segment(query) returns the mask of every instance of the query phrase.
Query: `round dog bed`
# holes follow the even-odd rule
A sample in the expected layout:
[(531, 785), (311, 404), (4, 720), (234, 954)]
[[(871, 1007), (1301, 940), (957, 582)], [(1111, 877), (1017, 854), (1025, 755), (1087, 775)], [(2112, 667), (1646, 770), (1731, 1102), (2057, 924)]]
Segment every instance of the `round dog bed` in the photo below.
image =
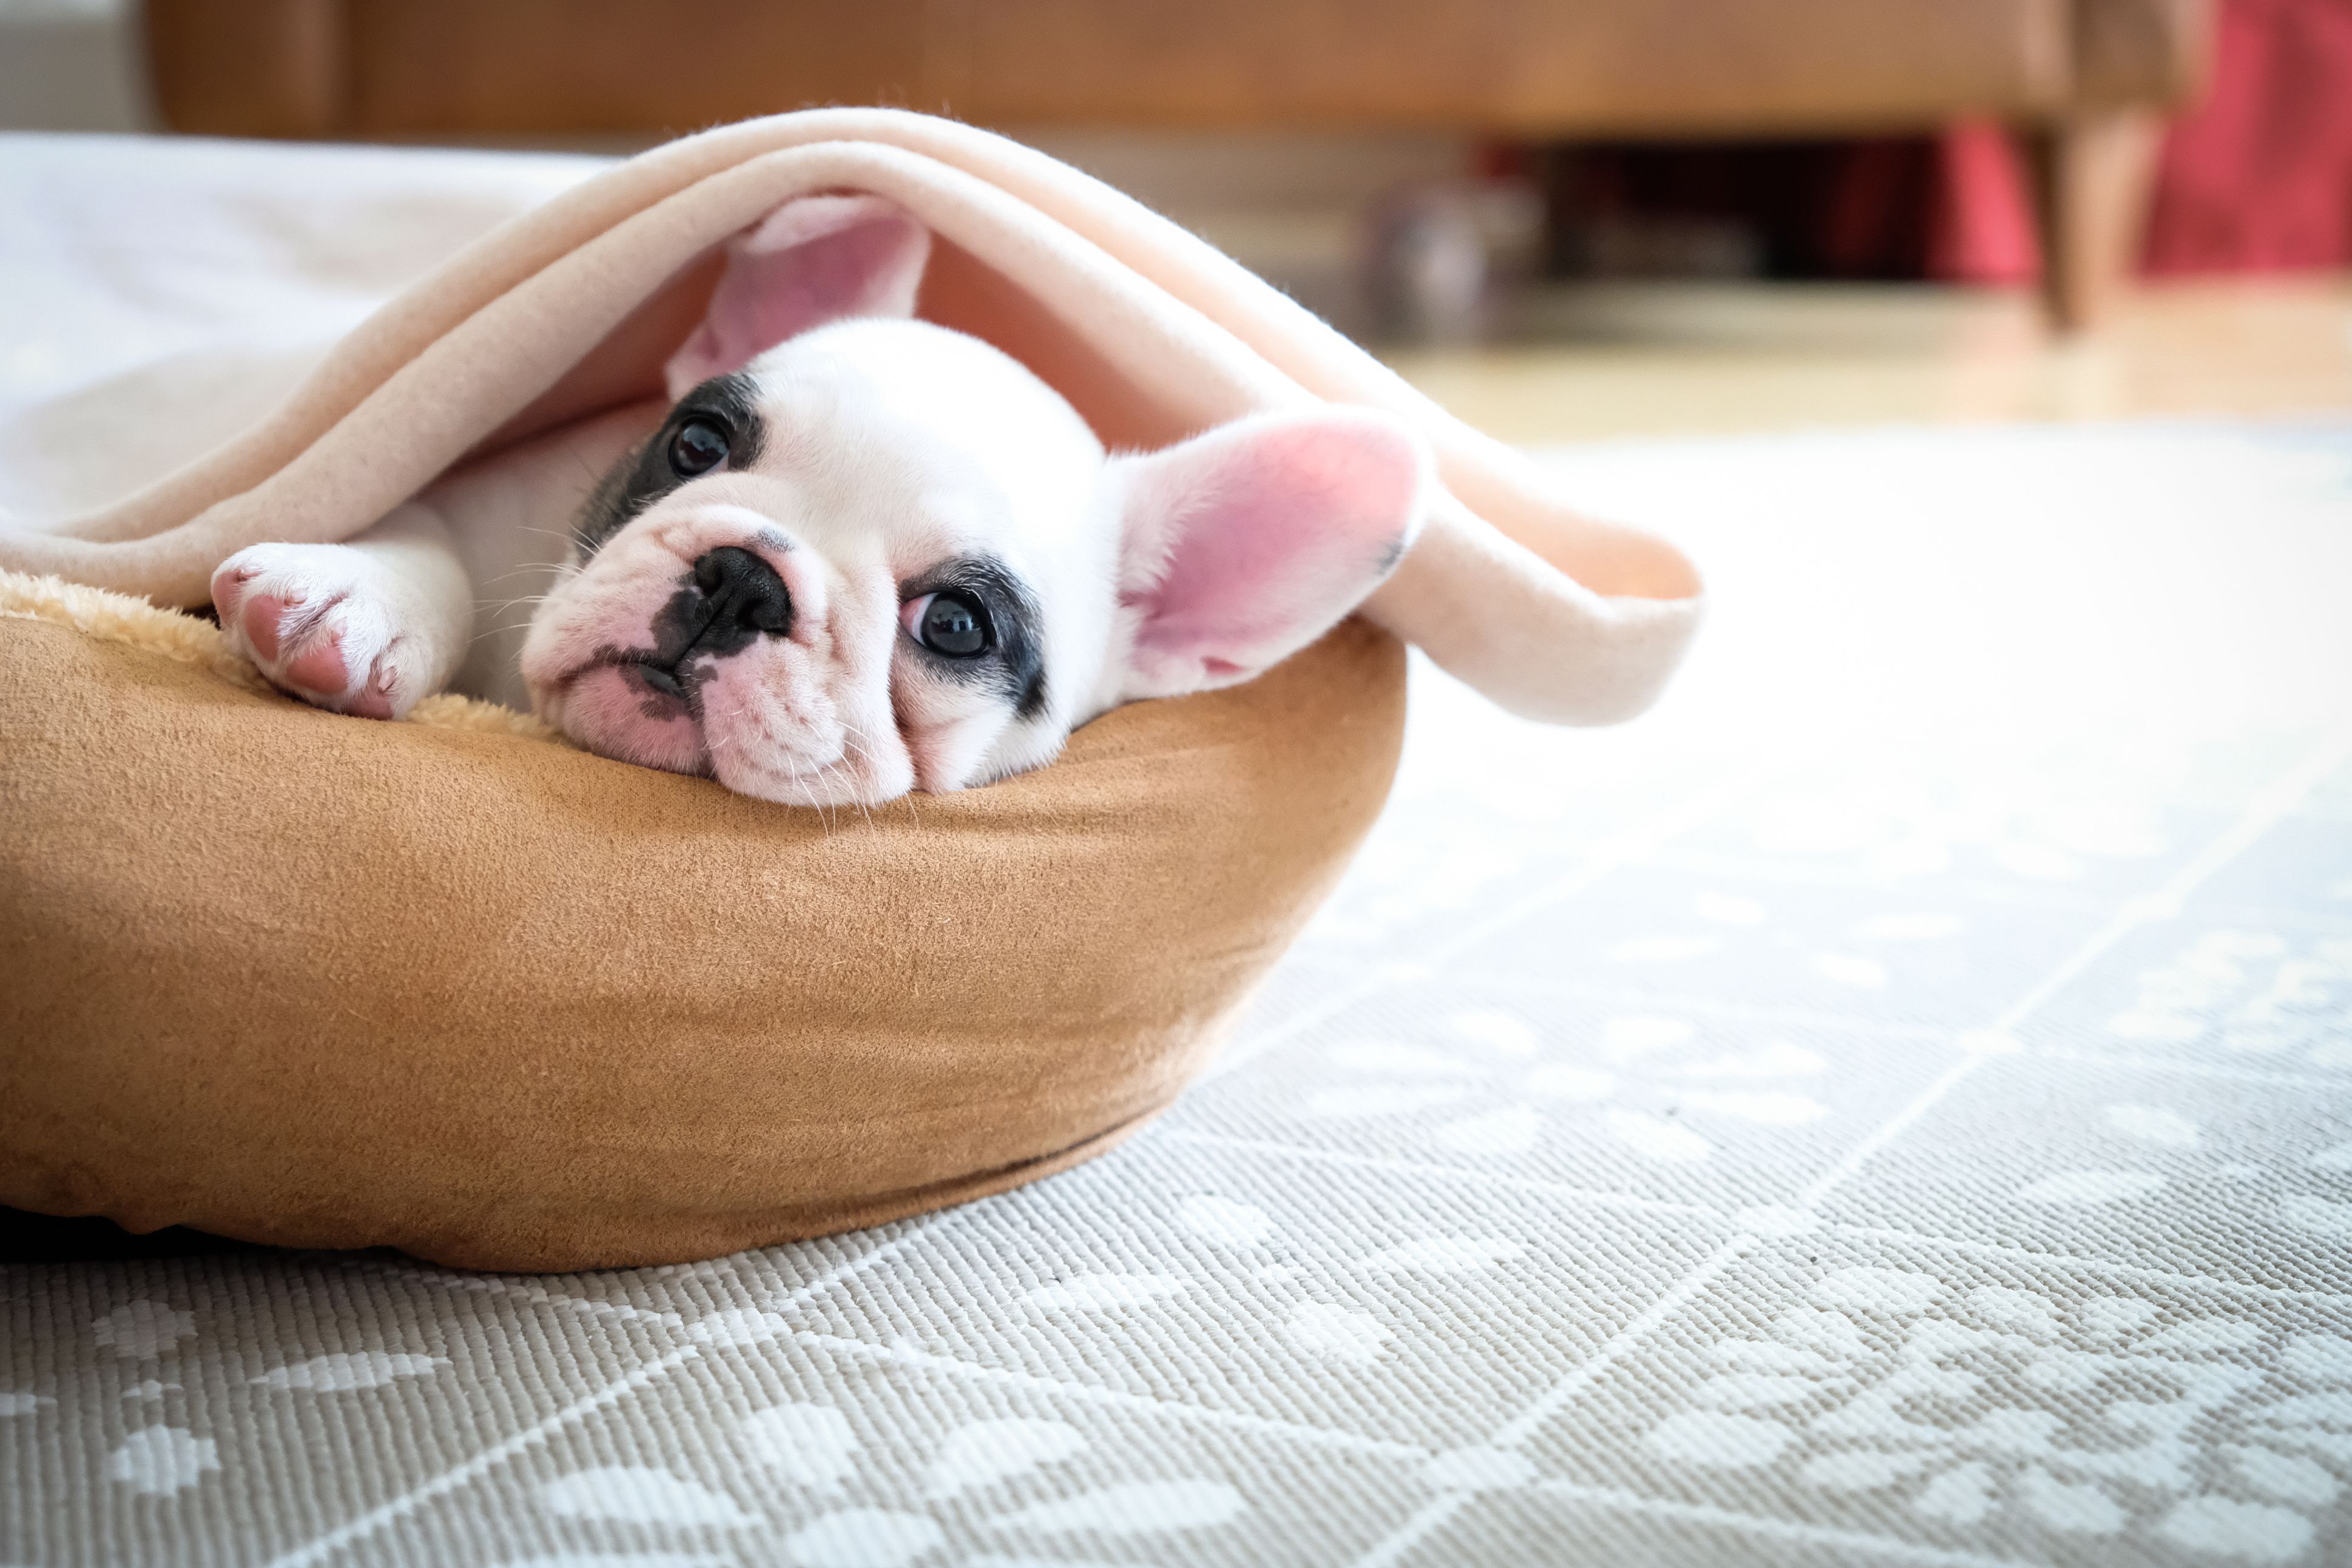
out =
[[(971, 128), (891, 110), (817, 110), (709, 131), (605, 170), (479, 237), (348, 331), (272, 414), (95, 510), (60, 496), (0, 530), (0, 1205), (289, 1245), (392, 1247), (477, 1268), (554, 1268), (679, 1259), (873, 1223), (1015, 1184), (1098, 1152), (1170, 1100), (1331, 881), (1380, 806), (1400, 742), (1402, 638), (1514, 712), (1551, 722), (1613, 722), (1655, 697), (1698, 624), (1697, 575), (1665, 541), (1583, 516), (1527, 459), (1462, 425), (1291, 300), (1169, 222), (1052, 158)], [(345, 541), (474, 459), (588, 435), (665, 393), (667, 363), (707, 327), (733, 268), (786, 203), (843, 194), (882, 199), (930, 232), (917, 314), (985, 339), (1046, 380), (1112, 447), (1155, 450), (1240, 417), (1340, 405), (1374, 409), (1416, 431), (1433, 458), (1418, 537), (1352, 622), (1242, 687), (1121, 709), (1078, 731), (1060, 763), (982, 790), (819, 816), (571, 751), (520, 715), (436, 697), (401, 724), (333, 718), (259, 690), (206, 623), (138, 603), (202, 605), (215, 568), (247, 544)], [(76, 403), (15, 448), (74, 457), (93, 486), (114, 477), (117, 388), (99, 422)], [(559, 530), (572, 513), (551, 481), (527, 499)]]
[(1100, 1152), (1170, 1102), (1329, 885), (1383, 801), (1402, 730), (1402, 648), (1356, 621), (1247, 686), (1123, 709), (1077, 731), (1063, 762), (987, 789), (822, 816), (573, 751), (508, 710), (444, 698), (406, 724), (339, 719), (253, 688), (206, 623), (112, 595), (13, 578), (0, 620), (0, 1205), (303, 1247), (385, 1247), (467, 1268), (538, 1270), (675, 1261), (871, 1224), (1010, 1187)]

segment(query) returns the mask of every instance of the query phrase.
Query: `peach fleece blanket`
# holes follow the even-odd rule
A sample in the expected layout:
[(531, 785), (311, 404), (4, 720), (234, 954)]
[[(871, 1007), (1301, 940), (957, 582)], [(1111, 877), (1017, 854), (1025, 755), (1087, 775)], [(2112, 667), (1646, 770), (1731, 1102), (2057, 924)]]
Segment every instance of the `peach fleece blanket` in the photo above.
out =
[(1386, 408), (1426, 433), (1444, 484), (1420, 541), (1367, 612), (1506, 708), (1545, 721), (1601, 722), (1629, 717), (1651, 701), (1681, 657), (1698, 618), (1698, 579), (1687, 561), (1654, 536), (1580, 516), (1517, 454), (1454, 420), (1328, 327), (1221, 253), (1121, 194), (1044, 154), (974, 128), (903, 111), (814, 110), (727, 126), (668, 144), (608, 170), (487, 235), (352, 330), (278, 411), (170, 476), (99, 510), (0, 535), (0, 564), (191, 606), (205, 602), (210, 571), (234, 550), (264, 540), (331, 542), (352, 535), (463, 460), (660, 392), (660, 365), (700, 318), (725, 241), (789, 198), (815, 191), (873, 191), (913, 210), (939, 237), (919, 313), (995, 342), (1058, 386), (1112, 444), (1155, 447), (1236, 416), (1326, 401)]

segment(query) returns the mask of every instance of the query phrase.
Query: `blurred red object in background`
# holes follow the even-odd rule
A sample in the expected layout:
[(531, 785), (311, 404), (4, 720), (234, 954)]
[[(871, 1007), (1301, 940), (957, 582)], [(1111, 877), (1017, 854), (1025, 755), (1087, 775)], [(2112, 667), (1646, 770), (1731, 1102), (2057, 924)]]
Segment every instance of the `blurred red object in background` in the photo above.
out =
[(2164, 151), (2144, 256), (2145, 269), (2155, 274), (2337, 268), (2352, 262), (2352, 0), (2227, 0), (2222, 7), (2210, 88), (2203, 100), (2173, 128)]
[[(1554, 198), (1553, 270), (1573, 274), (1593, 271), (1595, 257), (1674, 255), (1673, 245), (1595, 245), (1591, 236), (1646, 225), (1671, 240), (1676, 219), (1714, 219), (1748, 236), (1753, 269), (1771, 277), (1932, 279), (1969, 284), (2027, 285), (2041, 277), (2042, 251), (2024, 153), (2011, 129), (1988, 120), (1956, 123), (1931, 136), (1749, 142), (1581, 143), (1510, 166), (1531, 168)], [(2142, 271), (2162, 275), (2352, 268), (2352, 0), (2222, 0), (2208, 90), (2166, 132), (2140, 253)]]
[[(2142, 270), (2157, 275), (2339, 268), (2352, 264), (2352, 0), (2223, 0), (2209, 89), (2166, 134), (2142, 254)], [(1927, 224), (1926, 274), (1950, 282), (2018, 283), (2039, 276), (2040, 257), (2021, 159), (1998, 126), (1974, 123), (1953, 126), (1938, 139)]]
[(2014, 142), (2003, 128), (1987, 121), (1956, 123), (1937, 139), (1933, 174), (1938, 195), (1928, 209), (1925, 271), (1927, 277), (1943, 280), (2005, 284), (2032, 282), (2041, 275), (2042, 253), (2027, 174)]

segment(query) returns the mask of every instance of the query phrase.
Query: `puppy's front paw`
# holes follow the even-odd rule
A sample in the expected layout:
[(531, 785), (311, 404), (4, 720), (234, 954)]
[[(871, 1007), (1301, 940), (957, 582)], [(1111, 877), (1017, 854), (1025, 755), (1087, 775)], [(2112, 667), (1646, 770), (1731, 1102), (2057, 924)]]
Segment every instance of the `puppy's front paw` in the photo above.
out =
[(429, 673), (422, 644), (403, 630), (399, 583), (359, 551), (333, 544), (265, 544), (249, 547), (226, 560), (211, 579), (212, 595), (224, 631), (275, 687), (310, 704), (341, 713), (380, 719), (399, 718), (427, 690)]

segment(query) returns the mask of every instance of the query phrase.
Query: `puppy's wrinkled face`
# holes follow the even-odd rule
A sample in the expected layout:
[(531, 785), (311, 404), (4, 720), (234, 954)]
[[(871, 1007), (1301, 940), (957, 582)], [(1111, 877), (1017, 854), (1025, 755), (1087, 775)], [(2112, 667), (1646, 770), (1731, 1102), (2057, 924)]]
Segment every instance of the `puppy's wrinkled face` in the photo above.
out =
[(1066, 403), (1014, 362), (976, 340), (916, 321), (862, 320), (820, 328), (687, 392), (656, 433), (605, 479), (578, 524), (578, 567), (540, 609), (524, 651), (523, 670), (541, 711), (592, 751), (656, 767), (712, 775), (739, 792), (800, 805), (882, 801), (914, 788), (943, 792), (1048, 761), (1073, 724), (1092, 714), (1111, 617), (1118, 537), (1100, 518), (1107, 454)]
[(739, 793), (800, 805), (866, 804), (982, 783), (1050, 762), (1074, 727), (1122, 701), (1226, 686), (1250, 678), (1320, 636), (1379, 585), (1412, 542), (1423, 510), (1428, 459), (1413, 436), (1383, 416), (1328, 408), (1238, 419), (1150, 455), (1109, 455), (1065, 398), (1011, 357), (974, 338), (911, 319), (930, 237), (907, 212), (874, 195), (817, 195), (789, 202), (735, 240), (703, 323), (666, 367), (675, 405), (659, 429), (605, 479), (579, 521), (573, 567), (536, 610), (520, 667), (538, 710), (593, 752), (656, 767), (713, 776)]

